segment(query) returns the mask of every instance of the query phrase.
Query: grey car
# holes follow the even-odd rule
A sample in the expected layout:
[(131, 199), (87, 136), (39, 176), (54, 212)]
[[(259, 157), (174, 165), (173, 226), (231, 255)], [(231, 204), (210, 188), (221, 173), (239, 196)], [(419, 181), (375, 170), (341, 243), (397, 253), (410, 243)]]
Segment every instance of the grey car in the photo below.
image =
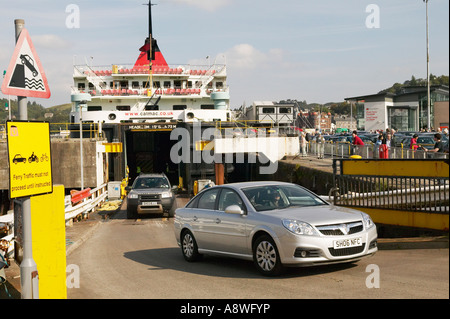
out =
[(176, 202), (174, 193), (176, 186), (172, 189), (170, 183), (165, 174), (140, 174), (135, 180), (132, 186), (125, 188), (130, 192), (127, 196), (127, 218), (136, 218), (141, 214), (159, 214), (168, 213), (170, 218), (173, 216), (176, 208)]
[(331, 205), (307, 189), (295, 184), (279, 182), (250, 182), (221, 185), (204, 190), (191, 199), (185, 207), (177, 209), (174, 220), (174, 227), (176, 239), (186, 261), (195, 261), (203, 254), (213, 254), (252, 260), (263, 275), (279, 275), (285, 266), (308, 266), (357, 261), (365, 257), (373, 255), (377, 250), (377, 230), (369, 215), (357, 210)]

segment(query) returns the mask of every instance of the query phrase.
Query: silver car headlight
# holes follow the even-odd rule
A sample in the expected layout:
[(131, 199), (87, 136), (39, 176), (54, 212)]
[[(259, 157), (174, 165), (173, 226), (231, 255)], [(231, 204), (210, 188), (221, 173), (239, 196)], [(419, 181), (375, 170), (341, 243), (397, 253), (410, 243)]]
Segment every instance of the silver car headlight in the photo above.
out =
[(138, 194), (134, 193), (129, 193), (128, 198), (131, 199), (137, 199), (138, 198)]
[(161, 198), (169, 198), (173, 195), (172, 194), (169, 190), (169, 192), (165, 192), (161, 193)]
[(284, 227), (290, 231), (295, 234), (303, 235), (307, 235), (314, 236), (318, 235), (317, 231), (309, 224), (305, 222), (295, 220), (287, 219), (283, 219), (282, 222)]
[(374, 222), (372, 220), (369, 215), (365, 213), (361, 213), (363, 218), (364, 224), (366, 229), (369, 229), (373, 227), (374, 226), (375, 226)]

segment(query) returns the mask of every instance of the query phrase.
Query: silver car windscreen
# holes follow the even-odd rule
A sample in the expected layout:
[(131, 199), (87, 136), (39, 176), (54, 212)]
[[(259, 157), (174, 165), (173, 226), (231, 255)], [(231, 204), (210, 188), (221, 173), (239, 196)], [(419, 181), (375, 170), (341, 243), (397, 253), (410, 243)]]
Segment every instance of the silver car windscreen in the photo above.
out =
[(245, 195), (257, 212), (258, 211), (265, 211), (269, 210), (282, 209), (295, 206), (302, 207), (308, 206), (329, 205), (319, 197), (311, 192), (300, 187), (287, 185), (264, 185), (266, 186), (249, 187), (242, 190)]

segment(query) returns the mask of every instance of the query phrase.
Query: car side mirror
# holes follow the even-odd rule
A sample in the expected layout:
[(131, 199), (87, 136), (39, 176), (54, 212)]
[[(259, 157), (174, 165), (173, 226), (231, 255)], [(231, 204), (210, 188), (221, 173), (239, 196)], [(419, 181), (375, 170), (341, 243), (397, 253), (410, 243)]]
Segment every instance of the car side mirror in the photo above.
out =
[(174, 185), (174, 187), (173, 185), (171, 189), (172, 191), (172, 192), (176, 194), (178, 191), (178, 186)]
[(225, 213), (232, 214), (238, 214), (243, 215), (244, 213), (244, 211), (237, 205), (231, 205), (225, 208)]

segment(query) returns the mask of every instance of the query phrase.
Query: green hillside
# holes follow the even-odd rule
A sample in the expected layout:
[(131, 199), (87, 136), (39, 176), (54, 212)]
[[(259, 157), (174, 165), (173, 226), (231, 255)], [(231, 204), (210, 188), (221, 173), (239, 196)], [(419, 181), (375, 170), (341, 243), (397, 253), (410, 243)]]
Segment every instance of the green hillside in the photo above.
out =
[[(69, 103), (46, 108), (39, 104), (35, 102), (28, 102), (28, 120), (45, 121), (52, 123), (67, 123), (69, 120), (69, 114), (71, 110), (72, 105)], [(5, 107), (9, 100), (2, 98), (4, 99), (0, 99), (0, 123), (5, 123), (8, 118), (9, 114)], [(18, 112), (17, 99), (11, 99), (11, 114), (13, 120), (18, 118)]]

